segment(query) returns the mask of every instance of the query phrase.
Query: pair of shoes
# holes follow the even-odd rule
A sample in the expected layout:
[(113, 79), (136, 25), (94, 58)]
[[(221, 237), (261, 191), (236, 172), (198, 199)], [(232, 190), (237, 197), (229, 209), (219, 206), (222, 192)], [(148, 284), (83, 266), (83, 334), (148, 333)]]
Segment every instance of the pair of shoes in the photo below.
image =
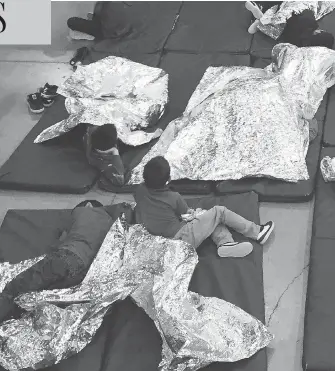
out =
[[(248, 255), (253, 251), (253, 245), (249, 242), (228, 242), (218, 247), (218, 255), (221, 257), (244, 257)], [(259, 244), (264, 245), (267, 241), (272, 233), (274, 229), (274, 222), (270, 221), (265, 224), (260, 226), (260, 231), (258, 235), (256, 240)]]
[(44, 87), (39, 88), (38, 91), (44, 99), (55, 99), (59, 94), (57, 93), (58, 87), (57, 85), (51, 85), (47, 83), (44, 86)]
[(57, 91), (58, 87), (55, 85), (49, 85), (47, 82), (44, 87), (38, 89), (38, 92), (27, 96), (27, 103), (29, 108), (32, 113), (43, 113), (45, 108), (49, 107), (53, 104), (55, 100), (58, 95)]

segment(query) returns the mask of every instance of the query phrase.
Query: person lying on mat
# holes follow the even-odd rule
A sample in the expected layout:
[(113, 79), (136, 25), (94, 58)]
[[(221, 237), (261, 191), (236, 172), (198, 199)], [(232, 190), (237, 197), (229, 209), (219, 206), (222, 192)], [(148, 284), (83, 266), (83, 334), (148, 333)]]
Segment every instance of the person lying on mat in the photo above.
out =
[[(286, 22), (285, 28), (278, 41), (279, 42), (289, 43), (299, 47), (303, 47), (322, 46), (331, 49), (333, 48), (334, 38), (331, 33), (321, 30), (317, 22), (313, 11), (307, 9), (298, 14), (294, 14)], [(248, 32), (252, 34), (256, 33), (258, 29), (258, 26), (263, 15), (267, 10), (276, 5), (280, 7), (283, 2), (257, 2), (247, 1), (245, 7), (250, 11), (251, 11), (256, 20), (249, 28)]]
[(135, 211), (136, 222), (143, 225), (152, 235), (160, 235), (166, 238), (180, 239), (198, 248), (204, 240), (210, 237), (217, 246), (217, 252), (220, 257), (244, 257), (252, 252), (254, 246), (249, 242), (235, 242), (227, 227), (232, 229), (262, 244), (266, 243), (274, 228), (274, 223), (271, 221), (263, 225), (259, 225), (247, 220), (223, 206), (215, 206), (207, 211), (191, 210), (179, 193), (171, 191), (168, 187), (170, 179), (170, 165), (164, 157), (159, 156), (153, 158), (145, 165), (143, 174), (144, 182), (137, 187), (134, 196), (136, 204)]
[(56, 244), (50, 247), (51, 252), (33, 266), (19, 274), (10, 282), (5, 287), (0, 296), (0, 323), (8, 319), (13, 315), (18, 314), (19, 309), (15, 304), (14, 299), (18, 296), (25, 293), (50, 289), (59, 289), (71, 287), (80, 283), (85, 277), (90, 266), (93, 261), (114, 221), (124, 213), (127, 223), (131, 224), (133, 211), (130, 204), (122, 203), (104, 207), (100, 202), (93, 200), (86, 200), (77, 205), (73, 210), (71, 214), (71, 224), (68, 230), (63, 231), (59, 239)]
[(86, 157), (90, 165), (91, 165), (98, 169), (101, 173), (99, 184), (104, 188), (111, 186), (123, 186), (125, 182), (124, 176), (125, 170), (117, 146), (118, 139), (116, 127), (112, 124), (108, 124), (100, 126), (95, 126), (87, 124), (87, 130), (84, 136), (84, 144)]

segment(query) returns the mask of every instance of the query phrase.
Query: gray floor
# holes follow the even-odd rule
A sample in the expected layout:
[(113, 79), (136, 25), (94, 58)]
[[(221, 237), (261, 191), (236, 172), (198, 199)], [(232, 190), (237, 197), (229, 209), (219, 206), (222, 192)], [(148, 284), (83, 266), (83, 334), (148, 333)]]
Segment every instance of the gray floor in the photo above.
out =
[[(264, 250), (264, 274), (267, 324), (276, 337), (269, 349), (269, 371), (301, 371), (301, 353), (306, 284), (308, 273), (309, 252), (313, 206), (313, 202), (300, 204), (261, 204), (261, 221), (274, 220), (276, 224), (275, 234)], [(52, 46), (38, 49), (2, 47), (0, 55), (0, 165), (2, 165), (38, 120), (39, 116), (29, 114), (25, 101), (26, 94), (31, 93), (46, 82), (59, 84), (72, 73), (68, 63), (73, 52), (81, 43), (70, 42), (67, 37), (66, 19), (72, 15), (84, 16), (93, 8), (93, 2), (52, 2), (52, 27), (53, 33)], [(82, 196), (0, 191), (0, 224), (8, 209), (68, 208), (75, 205), (84, 198), (93, 197), (105, 203), (132, 199), (131, 195), (116, 196), (93, 189), (89, 194)]]

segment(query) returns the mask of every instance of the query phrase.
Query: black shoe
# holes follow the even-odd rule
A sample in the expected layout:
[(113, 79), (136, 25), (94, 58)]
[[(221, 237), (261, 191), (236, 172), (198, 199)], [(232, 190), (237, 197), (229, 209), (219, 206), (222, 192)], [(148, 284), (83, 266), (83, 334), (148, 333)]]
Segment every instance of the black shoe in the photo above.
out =
[(263, 225), (261, 225), (261, 226), (259, 234), (257, 240), (258, 243), (262, 245), (266, 243), (266, 242), (270, 236), (274, 228), (274, 222), (270, 221)]
[(40, 88), (39, 91), (41, 94), (42, 98), (51, 99), (55, 98), (58, 96), (57, 89), (58, 91), (58, 86), (54, 85), (49, 85), (47, 82), (44, 87)]
[(27, 96), (27, 103), (29, 108), (32, 113), (40, 113), (44, 112), (44, 107), (42, 99), (40, 93), (34, 93), (36, 94), (31, 94)]
[(55, 102), (55, 98), (43, 98), (42, 96), (42, 100), (43, 106), (47, 108), (51, 106)]
[(70, 65), (74, 67), (75, 67), (78, 62), (82, 63), (88, 55), (89, 53), (89, 49), (86, 47), (82, 47), (77, 50), (74, 56), (70, 61)]

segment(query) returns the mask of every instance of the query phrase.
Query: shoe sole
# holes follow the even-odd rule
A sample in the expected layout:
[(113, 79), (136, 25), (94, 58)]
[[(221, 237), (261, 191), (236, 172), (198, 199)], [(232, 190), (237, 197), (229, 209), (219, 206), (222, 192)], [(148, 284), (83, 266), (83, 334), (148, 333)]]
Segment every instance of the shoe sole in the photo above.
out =
[(47, 108), (53, 105), (54, 104), (54, 100), (52, 103), (48, 104), (43, 103), (43, 106)]
[(54, 95), (50, 95), (42, 94), (41, 92), (41, 97), (47, 99), (55, 99), (58, 95), (59, 94)]
[(239, 258), (244, 257), (248, 255), (253, 251), (253, 247), (251, 243), (249, 242), (243, 242), (236, 245), (230, 246), (222, 246), (218, 247), (218, 255), (223, 258), (229, 258), (227, 257), (235, 258)]
[(272, 226), (269, 230), (265, 235), (263, 240), (260, 242), (258, 242), (262, 245), (264, 245), (268, 240), (272, 233), (274, 229), (275, 224), (273, 223), (272, 222)]
[(36, 114), (41, 113), (45, 112), (44, 111), (44, 107), (39, 110), (35, 110), (30, 107), (29, 102), (26, 101), (26, 105), (27, 104), (30, 111), (31, 112)]
[(245, 8), (251, 12), (256, 19), (261, 19), (263, 15), (263, 14), (260, 9), (255, 6), (249, 1), (248, 0), (245, 4)]

